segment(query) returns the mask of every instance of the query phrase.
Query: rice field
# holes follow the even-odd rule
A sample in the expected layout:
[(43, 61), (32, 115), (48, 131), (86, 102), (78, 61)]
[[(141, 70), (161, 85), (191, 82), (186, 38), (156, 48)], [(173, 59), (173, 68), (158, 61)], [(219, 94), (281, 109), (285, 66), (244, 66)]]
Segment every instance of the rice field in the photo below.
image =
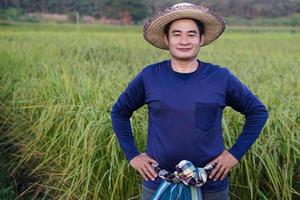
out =
[[(110, 111), (113, 104), (132, 78), (146, 65), (169, 58), (168, 52), (156, 49), (142, 39), (142, 27), (129, 27), (41, 25), (17, 25), (0, 27), (0, 145), (9, 153), (12, 175), (24, 182), (20, 199), (28, 193), (32, 195), (33, 199), (108, 200), (139, 199), (141, 192), (141, 178), (128, 164), (119, 146), (111, 126)], [(299, 79), (300, 69), (300, 29), (260, 29), (252, 30), (245, 28), (236, 29), (229, 27), (222, 37), (212, 44), (200, 50), (199, 59), (228, 67), (235, 74), (257, 95), (268, 108), (269, 118), (258, 140), (236, 168), (230, 174), (231, 185), (230, 190), (231, 198), (240, 200), (257, 199), (300, 199), (300, 83)], [(244, 116), (226, 107), (222, 123), (223, 127), (224, 142), (229, 148), (243, 128)], [(147, 127), (147, 105), (133, 114), (132, 123), (137, 145), (141, 151), (145, 150)]]

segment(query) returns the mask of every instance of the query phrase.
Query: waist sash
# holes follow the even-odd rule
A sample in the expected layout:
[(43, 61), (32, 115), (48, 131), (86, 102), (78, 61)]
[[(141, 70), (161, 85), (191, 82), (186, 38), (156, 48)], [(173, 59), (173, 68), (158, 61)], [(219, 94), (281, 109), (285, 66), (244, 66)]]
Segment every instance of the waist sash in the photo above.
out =
[(194, 166), (191, 162), (186, 160), (182, 160), (179, 164), (176, 165), (176, 172), (171, 173), (155, 164), (152, 164), (152, 166), (159, 177), (163, 179), (163, 181), (157, 190), (151, 200), (202, 200), (202, 196), (201, 187), (206, 183), (208, 175), (216, 165), (209, 165), (203, 168), (198, 168)]

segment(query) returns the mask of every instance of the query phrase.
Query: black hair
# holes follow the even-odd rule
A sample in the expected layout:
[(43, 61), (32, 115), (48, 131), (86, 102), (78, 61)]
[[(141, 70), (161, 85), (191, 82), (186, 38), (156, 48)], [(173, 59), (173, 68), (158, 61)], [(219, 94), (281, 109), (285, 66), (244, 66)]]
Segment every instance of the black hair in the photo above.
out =
[[(201, 21), (195, 19), (191, 19), (192, 20), (196, 23), (197, 27), (198, 27), (200, 36), (203, 34), (204, 34), (205, 30), (204, 25)], [(164, 27), (164, 31), (163, 29), (165, 35), (166, 35), (168, 39), (169, 35), (169, 32), (171, 25), (174, 21), (177, 21), (175, 20), (170, 22)], [(187, 18), (189, 19), (191, 18)]]

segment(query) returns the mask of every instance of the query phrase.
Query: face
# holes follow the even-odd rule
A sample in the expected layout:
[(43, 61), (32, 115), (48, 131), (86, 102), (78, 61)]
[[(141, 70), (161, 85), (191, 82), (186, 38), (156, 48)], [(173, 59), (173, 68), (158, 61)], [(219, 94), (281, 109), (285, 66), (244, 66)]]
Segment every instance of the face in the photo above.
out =
[(165, 34), (164, 40), (166, 44), (169, 48), (169, 51), (173, 59), (184, 61), (185, 60), (192, 60), (197, 59), (197, 55), (199, 51), (200, 47), (203, 43), (203, 36), (200, 37), (199, 29), (195, 22), (193, 20), (189, 19), (180, 19), (173, 22), (172, 23), (169, 30), (168, 37)]

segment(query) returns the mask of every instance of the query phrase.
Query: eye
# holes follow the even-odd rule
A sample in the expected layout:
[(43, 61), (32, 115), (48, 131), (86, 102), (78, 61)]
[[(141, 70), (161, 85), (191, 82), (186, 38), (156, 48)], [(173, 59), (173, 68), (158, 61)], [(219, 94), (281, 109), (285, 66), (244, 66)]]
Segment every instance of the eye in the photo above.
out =
[(178, 37), (181, 35), (178, 33), (174, 33), (173, 36)]

